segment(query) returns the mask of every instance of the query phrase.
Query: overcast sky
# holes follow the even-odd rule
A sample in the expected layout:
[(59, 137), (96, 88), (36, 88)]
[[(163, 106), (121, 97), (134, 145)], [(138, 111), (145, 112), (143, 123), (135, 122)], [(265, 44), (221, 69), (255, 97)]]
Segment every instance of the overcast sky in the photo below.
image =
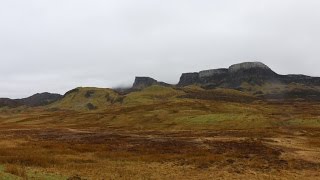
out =
[(197, 71), (214, 68), (227, 67), (235, 63), (246, 61), (262, 61), (278, 73), (285, 74), (295, 73), (320, 76), (320, 0), (314, 0), (137, 0), (0, 0), (0, 97), (20, 98), (28, 96), (38, 92), (49, 92), (64, 93), (68, 90), (80, 86), (114, 87), (132, 84), (135, 76), (150, 76), (156, 79), (170, 83), (177, 83), (182, 72)]

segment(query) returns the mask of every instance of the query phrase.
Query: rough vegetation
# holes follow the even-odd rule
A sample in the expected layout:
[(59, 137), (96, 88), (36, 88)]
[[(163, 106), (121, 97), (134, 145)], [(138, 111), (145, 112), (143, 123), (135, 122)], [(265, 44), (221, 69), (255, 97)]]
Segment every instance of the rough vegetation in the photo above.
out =
[[(246, 81), (255, 76), (250, 76), (249, 69), (251, 73), (263, 71), (251, 68), (260, 68), (271, 71), (263, 65), (253, 66), (245, 64), (245, 68), (239, 72), (246, 74), (236, 87), (209, 87), (195, 81), (199, 73), (185, 75), (186, 80), (192, 76), (194, 83), (188, 86), (164, 86), (160, 84), (152, 84), (139, 89), (123, 91), (101, 88), (77, 88), (68, 92), (60, 99), (48, 105), (37, 107), (20, 106), (16, 108), (8, 107), (0, 107), (0, 178), (5, 179), (63, 179), (67, 180), (96, 179), (286, 179), (320, 179), (320, 121), (319, 86), (306, 83), (275, 81)], [(226, 70), (202, 72), (201, 78), (206, 78), (212, 75), (224, 75)]]

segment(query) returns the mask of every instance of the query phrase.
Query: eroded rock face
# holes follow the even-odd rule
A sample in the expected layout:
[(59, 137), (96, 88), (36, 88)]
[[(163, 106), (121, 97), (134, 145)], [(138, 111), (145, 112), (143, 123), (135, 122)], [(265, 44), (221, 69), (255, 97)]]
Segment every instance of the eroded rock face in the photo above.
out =
[(179, 80), (178, 86), (186, 86), (199, 83), (199, 73), (195, 73), (197, 72), (193, 73), (183, 73), (181, 77), (180, 78), (180, 82)]
[(271, 72), (271, 69), (267, 66), (264, 64), (260, 62), (245, 62), (243, 63), (235, 64), (230, 66), (229, 68), (229, 72), (231, 73), (235, 73), (239, 71), (243, 71), (253, 69), (259, 69), (270, 70)]
[[(261, 85), (267, 83), (277, 83), (284, 84), (297, 83), (307, 85), (316, 86), (320, 86), (320, 77), (313, 77), (302, 75), (280, 75), (276, 73), (270, 68), (266, 65), (260, 62), (245, 62), (241, 63), (232, 65), (228, 68), (213, 69), (201, 71), (200, 72), (184, 73), (181, 75), (180, 80), (177, 86), (181, 87), (191, 85), (200, 85), (204, 88), (214, 88), (218, 87), (229, 88), (238, 88), (244, 83), (248, 83), (252, 85)], [(154, 85), (171, 86), (171, 85), (161, 82), (159, 82), (151, 78), (147, 77), (137, 77), (134, 84), (132, 89), (142, 89), (146, 87)]]
[(228, 76), (228, 69), (224, 68), (220, 68), (222, 69), (215, 69), (203, 71), (202, 70), (199, 74), (200, 84), (206, 84), (204, 85), (209, 86), (214, 87), (219, 85), (226, 81), (226, 79)]
[(150, 86), (154, 85), (158, 83), (155, 79), (148, 77), (136, 77), (134, 82), (133, 87), (135, 89), (140, 89)]
[(214, 76), (225, 75), (228, 73), (228, 69), (224, 68), (220, 68), (222, 69), (215, 69), (200, 71), (199, 73), (199, 77), (200, 79)]
[(154, 85), (166, 86), (170, 86), (172, 85), (162, 82), (160, 82), (152, 78), (148, 77), (136, 77), (135, 80), (134, 85), (133, 83), (132, 89), (139, 89), (137, 90), (141, 89)]
[(267, 66), (264, 64), (260, 62), (246, 62), (244, 63), (236, 64), (229, 67), (228, 74), (228, 85), (232, 87), (235, 87), (241, 85), (241, 83), (246, 82), (252, 84), (256, 84), (260, 85), (268, 81), (272, 82), (277, 81), (278, 81), (278, 75)]
[(260, 62), (247, 62), (233, 65), (228, 68), (205, 70), (198, 73), (183, 73), (180, 79), (179, 85), (182, 86), (193, 84), (200, 84), (207, 87), (219, 87), (217, 86), (232, 87), (239, 86), (242, 82), (246, 82), (260, 84), (268, 80), (273, 80), (278, 75), (269, 68), (269, 67), (264, 64)]
[(193, 84), (199, 84), (206, 88), (223, 87), (236, 88), (240, 86), (244, 82), (251, 84), (258, 85), (263, 84), (267, 82), (272, 83), (280, 83), (284, 84), (297, 83), (312, 86), (320, 86), (320, 77), (313, 77), (302, 75), (280, 75), (276, 73), (266, 65), (260, 62), (246, 62), (232, 65), (227, 69), (214, 69), (202, 71), (194, 73), (185, 73), (181, 75), (180, 82), (177, 84), (180, 86), (185, 86)]

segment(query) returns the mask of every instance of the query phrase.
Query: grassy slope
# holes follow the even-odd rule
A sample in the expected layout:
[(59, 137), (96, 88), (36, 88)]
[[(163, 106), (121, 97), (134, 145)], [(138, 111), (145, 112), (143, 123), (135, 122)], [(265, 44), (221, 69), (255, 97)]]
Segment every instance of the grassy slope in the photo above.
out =
[(26, 170), (26, 176), (24, 177), (18, 176), (8, 172), (7, 173), (4, 165), (0, 165), (0, 179), (3, 180), (22, 180), (26, 178), (30, 179), (41, 180), (63, 180), (68, 178), (64, 176), (47, 173), (42, 172), (38, 172), (28, 169), (30, 170)]
[[(213, 100), (205, 100), (206, 96), (201, 99), (193, 98), (180, 98), (189, 93), (207, 94), (208, 96), (215, 95), (214, 97), (219, 99), (229, 97), (235, 99), (246, 99), (252, 97), (245, 93), (239, 91), (233, 90), (218, 89), (214, 90), (205, 90), (195, 86), (191, 86), (180, 89), (174, 89), (169, 87), (155, 86), (151, 86), (140, 91), (131, 93), (125, 96), (121, 105), (110, 105), (102, 111), (85, 114), (77, 115), (73, 115), (69, 117), (63, 117), (64, 122), (70, 122), (77, 124), (87, 123), (87, 125), (101, 124), (107, 126), (155, 129), (170, 128), (184, 129), (195, 128), (221, 128), (225, 127), (230, 128), (253, 128), (257, 126), (266, 127), (263, 115), (258, 114), (254, 106), (250, 105), (246, 107), (239, 103)], [(85, 94), (89, 89), (81, 89), (79, 92), (69, 95), (60, 102), (56, 103), (51, 107), (57, 107), (62, 108), (68, 107), (69, 109), (80, 110), (75, 104), (83, 108), (86, 103), (90, 102), (94, 104), (102, 104), (98, 107), (102, 107), (105, 101), (99, 103), (93, 102), (93, 99), (100, 98), (99, 101), (103, 100), (104, 91), (97, 92), (100, 96), (91, 98), (85, 98)], [(41, 118), (42, 122), (45, 118)]]
[[(67, 94), (65, 98), (58, 102), (49, 106), (48, 110), (38, 109), (19, 110), (13, 117), (11, 110), (5, 109), (0, 115), (0, 119), (3, 124), (42, 125), (84, 126), (115, 127), (141, 129), (241, 129), (264, 128), (286, 126), (301, 126), (306, 127), (319, 126), (320, 106), (315, 102), (282, 102), (274, 103), (256, 100), (249, 94), (234, 90), (217, 89), (213, 90), (205, 90), (195, 86), (191, 86), (179, 89), (174, 89), (169, 87), (153, 86), (140, 91), (131, 93), (122, 97), (110, 89), (88, 88), (80, 88), (78, 92)], [(95, 105), (98, 109), (90, 112), (86, 106), (89, 102)], [(85, 96), (88, 91), (95, 91), (89, 98)], [(49, 109), (55, 107), (63, 110), (52, 111)], [(205, 95), (198, 98), (198, 94)], [(114, 101), (117, 99), (124, 99), (121, 101)], [(184, 96), (192, 94), (189, 98)], [(239, 99), (244, 100), (239, 102)]]
[(141, 91), (131, 93), (127, 95), (126, 96), (124, 100), (124, 105), (135, 106), (133, 105), (149, 104), (166, 102), (171, 101), (175, 101), (179, 100), (176, 97), (185, 93), (179, 90), (176, 90), (170, 87), (165, 87), (156, 85), (154, 86), (148, 87), (144, 89)]
[[(252, 149), (256, 149), (258, 153), (267, 159), (271, 157), (252, 146), (255, 140), (224, 142), (220, 139), (211, 143), (204, 138), (207, 146), (217, 148), (217, 144), (224, 148), (221, 154), (209, 151), (191, 151), (199, 141), (193, 141), (189, 143), (174, 144), (178, 140), (185, 140), (187, 132), (173, 130), (190, 130), (194, 133), (201, 133), (203, 128), (211, 132), (229, 132), (213, 130), (231, 130), (240, 129), (240, 135), (245, 132), (268, 132), (268, 128), (275, 130), (280, 127), (288, 127), (283, 129), (320, 127), (320, 105), (316, 102), (270, 102), (257, 100), (251, 101), (238, 102), (239, 99), (252, 99), (251, 95), (240, 91), (220, 89), (212, 90), (205, 90), (195, 86), (178, 89), (157, 86), (153, 86), (138, 92), (131, 93), (125, 96), (122, 102), (113, 103), (105, 98), (106, 93), (114, 93), (106, 89), (84, 88), (73, 94), (68, 94), (65, 99), (45, 109), (0, 109), (0, 120), (3, 132), (15, 132), (16, 136), (1, 135), (0, 148), (0, 163), (4, 164), (11, 163), (15, 165), (28, 167), (28, 175), (37, 179), (65, 179), (67, 178), (49, 173), (58, 172), (69, 177), (79, 173), (83, 177), (90, 177), (96, 179), (103, 177), (118, 179), (180, 179), (184, 177), (194, 177), (194, 179), (215, 179), (214, 175), (221, 173), (221, 178), (233, 173), (228, 170), (241, 169), (246, 165), (262, 167), (263, 163), (272, 161), (260, 161), (259, 156), (246, 157), (247, 154), (251, 155)], [(252, 175), (255, 171), (249, 168), (249, 174), (243, 174), (243, 179), (276, 179), (284, 176), (281, 171), (275, 178), (271, 178), (270, 174), (274, 175), (274, 171), (265, 171), (265, 176)], [(314, 179), (311, 173), (294, 169), (288, 179), (292, 179), (306, 175)], [(148, 135), (146, 139), (159, 136), (159, 132), (164, 132), (162, 141), (155, 140), (141, 141), (142, 136)], [(0, 168), (0, 177), (5, 177), (9, 180), (18, 178)], [(145, 132), (131, 136), (124, 134), (118, 136), (115, 132), (108, 134), (111, 130), (118, 132)], [(94, 111), (87, 111), (86, 103), (92, 103), (99, 108)], [(169, 138), (168, 133), (182, 133), (181, 138)], [(104, 130), (101, 134), (95, 134), (96, 127), (103, 128), (112, 127)], [(85, 97), (86, 91), (96, 90), (90, 98)], [(260, 137), (250, 133), (245, 137), (249, 138)], [(225, 179), (240, 179), (238, 171), (234, 177)], [(188, 98), (183, 96), (192, 93), (196, 95)], [(6, 126), (15, 128), (11, 131), (6, 131)], [(232, 154), (240, 151), (243, 146), (243, 154)], [(289, 137), (278, 142), (285, 142), (293, 137)], [(264, 144), (256, 143), (257, 147), (263, 147)], [(225, 165), (229, 160), (235, 164)], [(126, 131), (140, 129), (148, 131)], [(317, 140), (316, 139), (314, 145), (320, 147)], [(184, 154), (176, 150), (187, 150)], [(51, 110), (56, 106), (61, 110)], [(95, 127), (92, 132), (88, 131), (91, 127)], [(118, 94), (114, 94), (115, 99), (119, 98)], [(308, 143), (305, 138), (300, 142)], [(33, 128), (27, 133), (27, 128)], [(57, 128), (56, 133), (51, 129)], [(205, 94), (199, 98), (198, 94)], [(317, 151), (314, 156), (319, 157)], [(37, 173), (32, 170), (37, 168)], [(71, 141), (65, 141), (68, 137)], [(205, 169), (208, 164), (209, 169)], [(319, 172), (317, 168), (314, 172)]]
[(102, 109), (106, 108), (111, 104), (116, 102), (118, 95), (117, 93), (110, 89), (98, 88), (88, 87), (84, 87), (86, 88), (77, 88), (77, 91), (66, 94), (64, 98), (57, 102), (56, 102), (48, 107), (52, 108), (71, 109), (80, 111), (87, 110), (88, 110), (88, 104), (90, 103), (98, 109)]

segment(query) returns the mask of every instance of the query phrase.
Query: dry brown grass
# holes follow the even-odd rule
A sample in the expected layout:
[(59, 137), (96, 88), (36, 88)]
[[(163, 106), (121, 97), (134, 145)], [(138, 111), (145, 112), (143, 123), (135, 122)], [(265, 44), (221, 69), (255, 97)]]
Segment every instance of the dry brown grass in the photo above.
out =
[(49, 167), (53, 164), (59, 164), (60, 162), (56, 155), (57, 152), (53, 153), (47, 150), (41, 148), (31, 142), (30, 146), (25, 144), (21, 146), (13, 148), (0, 148), (0, 163), (4, 164), (7, 163), (25, 166), (42, 167)]
[(28, 180), (27, 173), (25, 167), (23, 167), (11, 164), (6, 164), (5, 167), (4, 172), (12, 174), (20, 177), (26, 180), (27, 178)]
[(320, 159), (316, 158), (320, 151), (320, 130), (316, 123), (320, 115), (320, 105), (315, 102), (260, 102), (260, 101), (241, 103), (237, 101), (228, 102), (215, 100), (187, 99), (180, 99), (175, 101), (133, 106), (113, 106), (100, 111), (90, 112), (81, 112), (62, 110), (32, 109), (18, 112), (8, 110), (0, 114), (1, 123), (0, 132), (0, 164), (6, 164), (16, 167), (24, 167), (43, 172), (60, 173), (68, 177), (79, 176), (88, 179), (231, 179), (320, 179)]
[[(72, 129), (68, 128), (52, 129), (40, 128), (1, 130), (0, 138), (7, 142), (11, 139), (14, 146), (0, 147), (0, 164), (9, 164), (11, 174), (19, 175), (19, 167), (26, 167), (45, 172), (60, 173), (69, 177), (78, 175), (83, 178), (92, 179), (110, 178), (115, 179), (208, 179), (216, 178), (221, 179), (235, 178), (240, 179), (280, 179), (294, 179), (298, 177), (308, 179), (308, 173), (316, 177), (320, 175), (320, 161), (309, 161), (311, 153), (319, 150), (318, 144), (305, 146), (300, 143), (292, 143), (288, 145), (289, 141), (295, 142), (301, 138), (300, 130), (259, 130), (207, 131), (132, 131), (108, 129)], [(306, 130), (303, 135), (314, 142), (319, 142), (319, 130)], [(309, 154), (302, 156), (296, 154), (303, 150), (308, 150)]]

